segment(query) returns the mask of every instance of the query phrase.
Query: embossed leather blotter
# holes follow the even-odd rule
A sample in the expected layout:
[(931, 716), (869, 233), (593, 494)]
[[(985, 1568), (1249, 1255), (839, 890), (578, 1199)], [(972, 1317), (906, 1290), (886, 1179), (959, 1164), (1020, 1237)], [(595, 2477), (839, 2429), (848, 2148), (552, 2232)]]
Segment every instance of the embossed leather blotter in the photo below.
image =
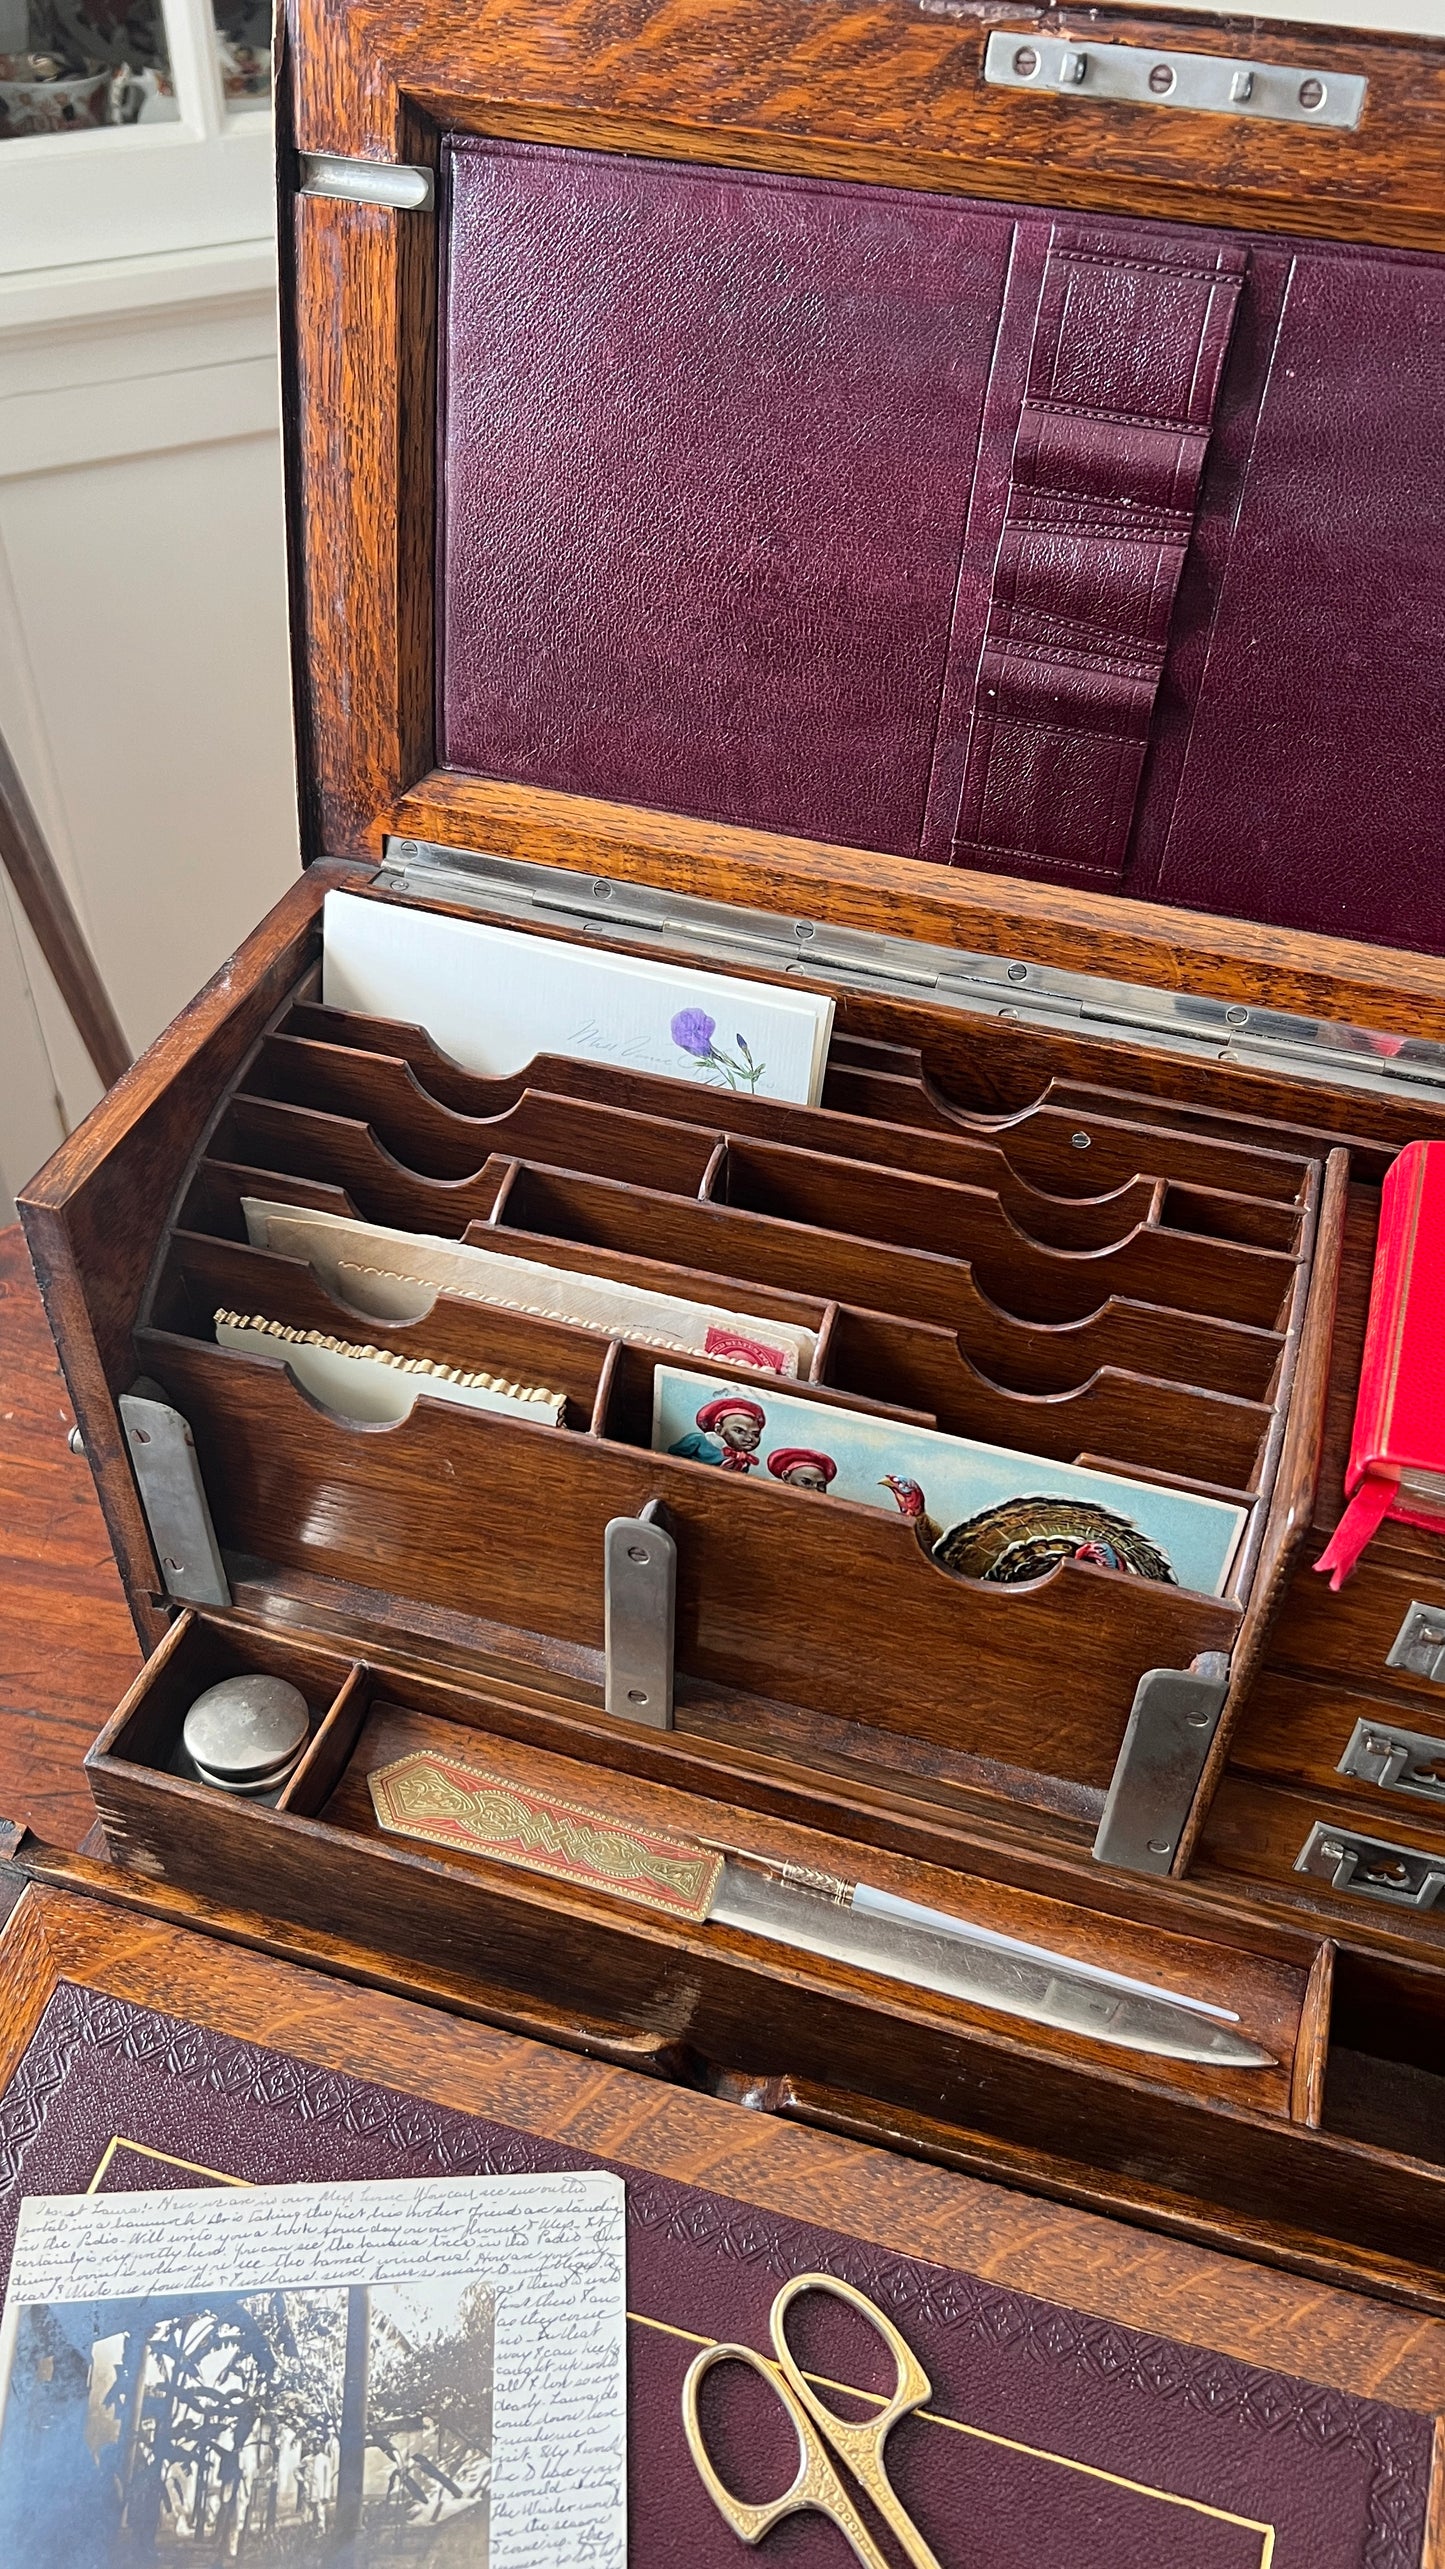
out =
[(701, 1921), (706, 1917), (723, 1868), (721, 1855), (603, 1815), (433, 1751), (417, 1751), (368, 1776), (377, 1821), (384, 1829), (617, 1894), (672, 1915)]
[[(623, 2165), (628, 2212), (630, 2558), (636, 2569), (735, 2569), (751, 2555), (766, 2569), (837, 2569), (844, 2555), (837, 2531), (817, 2518), (795, 2518), (749, 2556), (723, 2524), (690, 2464), (679, 2415), (682, 2377), (701, 2344), (731, 2339), (766, 2349), (768, 2312), (780, 2281), (802, 2271), (830, 2271), (858, 2285), (899, 2325), (931, 2378), (926, 2412), (903, 2422), (888, 2442), (890, 2476), (945, 2569), (1334, 2569), (1420, 2569), (1432, 2421), (1004, 2290), (983, 2279)], [(490, 2176), (614, 2163), (131, 2006), (108, 1995), (65, 1985), (56, 1991), (0, 2105), (0, 2253), (7, 2257), (21, 2194), (442, 2173)], [(765, 2398), (745, 2402), (746, 2380), (709, 2429), (715, 2452), (738, 2486), (763, 2496), (785, 2486), (797, 2460)], [(799, 2360), (816, 2373), (871, 2392), (853, 2335), (803, 2340)]]

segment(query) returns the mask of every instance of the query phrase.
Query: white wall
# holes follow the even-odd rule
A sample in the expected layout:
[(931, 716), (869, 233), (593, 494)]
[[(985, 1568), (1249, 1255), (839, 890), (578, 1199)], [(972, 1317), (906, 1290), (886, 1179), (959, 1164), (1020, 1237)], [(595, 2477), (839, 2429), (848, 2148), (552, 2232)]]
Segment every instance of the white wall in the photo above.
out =
[[(297, 863), (284, 592), (273, 250), (261, 243), (61, 269), (0, 282), (0, 726), (12, 749), (132, 1046), (139, 1049), (165, 1024), (284, 888)], [(7, 887), (0, 929), (0, 1220), (18, 1187), (94, 1100), (96, 1084)]]

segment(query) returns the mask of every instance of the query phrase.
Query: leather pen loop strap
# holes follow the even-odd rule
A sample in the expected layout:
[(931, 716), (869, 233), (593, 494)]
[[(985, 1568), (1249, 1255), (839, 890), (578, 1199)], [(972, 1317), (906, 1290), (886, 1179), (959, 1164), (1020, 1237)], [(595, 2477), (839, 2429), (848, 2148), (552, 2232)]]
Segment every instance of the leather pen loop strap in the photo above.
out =
[(1095, 882), (1118, 881), (1126, 862), (1133, 816), (1235, 310), (1249, 257), (1245, 246), (1140, 235), (1135, 242), (1057, 224), (1045, 263), (976, 686), (952, 861), (996, 865), (1020, 858)]
[[(740, 2343), (722, 2343), (704, 2348), (691, 2362), (682, 2387), (682, 2413), (687, 2444), (701, 2479), (720, 2514), (743, 2543), (756, 2546), (776, 2524), (793, 2513), (810, 2510), (828, 2517), (846, 2538), (863, 2569), (890, 2569), (887, 2560), (872, 2538), (806, 2416), (770, 2361), (755, 2349)], [(783, 2405), (793, 2425), (799, 2444), (799, 2465), (792, 2483), (776, 2499), (760, 2503), (745, 2501), (723, 2483), (707, 2449), (698, 2412), (698, 2391), (707, 2372), (722, 2362), (740, 2362), (756, 2372)]]
[[(770, 2311), (770, 2332), (779, 2368), (788, 2389), (846, 2465), (898, 2539), (913, 2569), (941, 2569), (938, 2561), (894, 2491), (883, 2463), (884, 2444), (895, 2423), (922, 2406), (931, 2394), (931, 2380), (900, 2331), (866, 2295), (842, 2278), (818, 2272), (794, 2276), (778, 2291)], [(856, 2310), (888, 2349), (896, 2370), (895, 2390), (875, 2414), (860, 2422), (848, 2421), (830, 2408), (804, 2374), (786, 2340), (785, 2320), (791, 2306), (812, 2291), (829, 2295)]]

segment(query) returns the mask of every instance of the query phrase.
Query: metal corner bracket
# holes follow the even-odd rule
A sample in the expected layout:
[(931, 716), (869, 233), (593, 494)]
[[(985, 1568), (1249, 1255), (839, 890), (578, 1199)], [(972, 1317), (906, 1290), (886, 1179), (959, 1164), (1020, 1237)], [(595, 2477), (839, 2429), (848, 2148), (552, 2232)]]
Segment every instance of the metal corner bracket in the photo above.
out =
[(677, 1545), (666, 1524), (661, 1501), (649, 1500), (637, 1516), (610, 1519), (604, 1533), (604, 1604), (605, 1710), (613, 1716), (658, 1729), (671, 1729), (674, 1717), (674, 1643)]
[(168, 1596), (191, 1605), (229, 1606), (232, 1600), (215, 1534), (191, 1432), (185, 1417), (161, 1397), (136, 1389), (120, 1397), (119, 1408), (128, 1453)]
[(1155, 1667), (1140, 1677), (1092, 1850), (1095, 1861), (1122, 1869), (1167, 1876), (1216, 1732), (1229, 1686), (1228, 1661), (1209, 1653), (1200, 1665), (1184, 1670)]

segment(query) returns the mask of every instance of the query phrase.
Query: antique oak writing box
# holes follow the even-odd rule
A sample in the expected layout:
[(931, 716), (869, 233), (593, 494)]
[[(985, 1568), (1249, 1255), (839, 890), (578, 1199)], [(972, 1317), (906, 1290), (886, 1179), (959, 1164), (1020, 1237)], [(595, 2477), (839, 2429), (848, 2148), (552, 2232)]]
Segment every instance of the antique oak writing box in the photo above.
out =
[[(797, 2115), (1445, 2306), (1445, 1551), (1394, 1527), (1339, 1597), (1309, 1567), (1339, 1507), (1383, 1174), (1405, 1141), (1445, 1133), (1445, 915), (1434, 835), (1442, 738), (1445, 52), (1417, 42), (1123, 11), (972, 11), (957, 0), (491, 5), (292, 0), (279, 54), (280, 212), (303, 880), (33, 1184), (26, 1226), (148, 1665), (90, 1760), (95, 1799), (124, 1896)], [(1247, 1525), (1231, 1587), (1204, 1597), (1077, 1559), (1018, 1587), (948, 1577), (898, 1518), (648, 1451), (652, 1348), (452, 1300), (370, 1342), (562, 1387), (560, 1428), (418, 1404), (387, 1430), (338, 1421), (273, 1359), (216, 1344), (218, 1307), (354, 1339), (359, 1323), (306, 1266), (246, 1244), (245, 1194), (458, 1236), (812, 1326), (820, 1351), (806, 1395), (1234, 1499)], [(1135, 2052), (377, 1830), (366, 1774), (415, 1746), (440, 1747), (571, 1802), (872, 1881), (1231, 2009), (1269, 2064), (1246, 2069)], [(503, 1083), (465, 1074), (417, 1029), (323, 1006), (317, 970), (321, 898), (329, 887), (831, 992), (838, 1022), (817, 1109), (545, 1057)], [(293, 1676), (316, 1728), (277, 1806), (223, 1797), (184, 1768), (179, 1723), (201, 1686), (240, 1668)], [(672, 1662), (647, 1592), (604, 1609), (606, 1528), (656, 1504), (677, 1548)]]

